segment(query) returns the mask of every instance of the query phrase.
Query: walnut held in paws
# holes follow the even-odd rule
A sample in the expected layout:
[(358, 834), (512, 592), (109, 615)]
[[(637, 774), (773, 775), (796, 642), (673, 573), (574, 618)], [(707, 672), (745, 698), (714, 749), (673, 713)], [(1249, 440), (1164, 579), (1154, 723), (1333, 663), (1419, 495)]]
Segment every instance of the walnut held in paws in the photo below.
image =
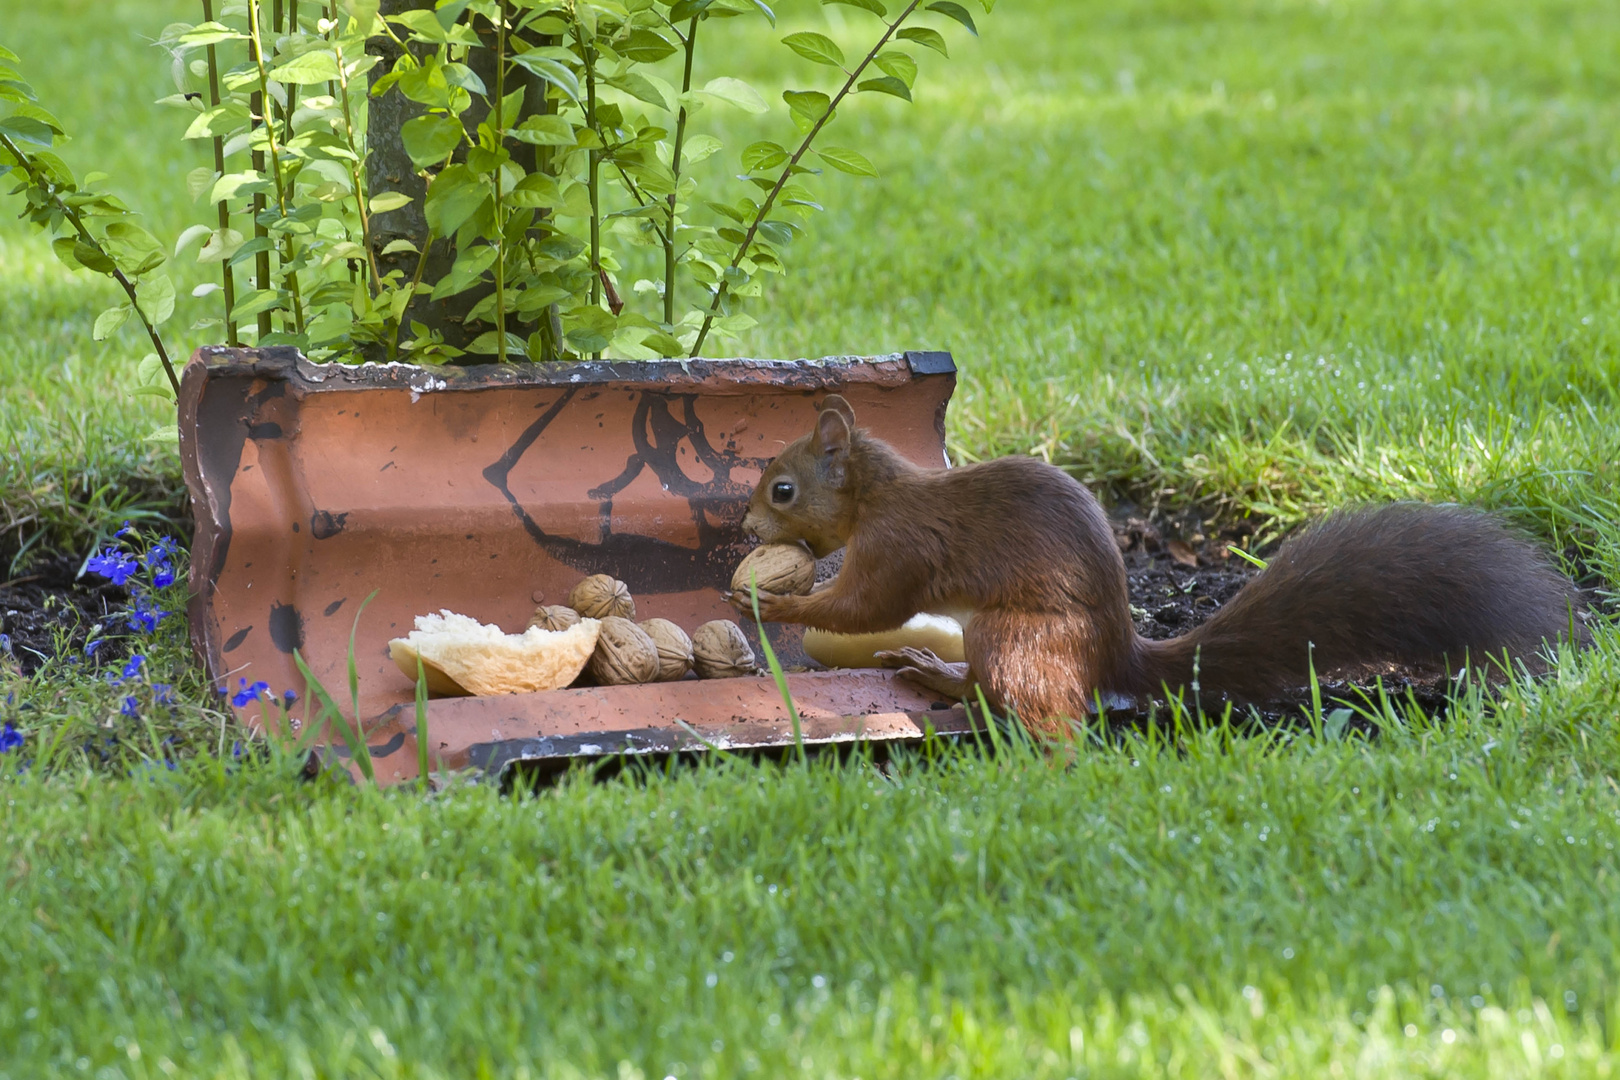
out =
[(797, 544), (769, 544), (757, 548), (748, 555), (738, 567), (732, 578), (732, 590), (748, 597), (751, 584), (756, 584), (761, 593), (805, 595), (811, 592), (815, 580), (816, 560), (807, 549)]
[(633, 620), (635, 615), (635, 605), (627, 586), (622, 582), (606, 574), (598, 574), (582, 579), (569, 594), (568, 606), (586, 618), (602, 618), (613, 616)]

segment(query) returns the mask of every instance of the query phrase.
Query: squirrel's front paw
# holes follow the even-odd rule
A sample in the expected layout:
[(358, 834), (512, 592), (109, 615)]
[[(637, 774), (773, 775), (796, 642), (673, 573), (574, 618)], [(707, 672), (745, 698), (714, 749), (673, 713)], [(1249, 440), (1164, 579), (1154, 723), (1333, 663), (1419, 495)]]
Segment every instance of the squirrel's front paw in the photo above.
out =
[[(760, 590), (757, 594), (758, 611), (760, 620), (765, 622), (784, 621), (785, 609), (792, 597)], [(725, 593), (725, 599), (740, 613), (751, 617), (755, 614), (754, 603), (754, 596), (747, 590), (737, 590)]]

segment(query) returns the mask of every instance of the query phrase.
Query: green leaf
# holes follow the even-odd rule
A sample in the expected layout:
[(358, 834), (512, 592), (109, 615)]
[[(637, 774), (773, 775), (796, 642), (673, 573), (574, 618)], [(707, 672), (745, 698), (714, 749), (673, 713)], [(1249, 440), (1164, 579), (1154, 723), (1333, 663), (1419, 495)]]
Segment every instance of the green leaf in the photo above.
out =
[(936, 30), (926, 27), (908, 27), (898, 32), (897, 37), (934, 50), (944, 56), (949, 57), (944, 37)]
[(758, 115), (768, 111), (768, 107), (763, 97), (751, 86), (741, 80), (730, 77), (719, 77), (708, 82), (702, 89), (702, 93), (733, 105), (748, 113)]
[(171, 317), (174, 310), (176, 294), (175, 285), (166, 273), (149, 273), (139, 281), (136, 288), (137, 299), (141, 311), (154, 327), (160, 325)]
[(437, 236), (449, 236), (477, 212), (482, 203), (490, 197), (489, 190), (479, 177), (464, 165), (457, 164), (446, 167), (435, 178), (426, 195), (425, 212), (429, 226)]
[(511, 57), (512, 61), (564, 92), (568, 97), (577, 103), (580, 99), (580, 88), (578, 79), (570, 69), (556, 60), (530, 53), (525, 53)]
[(831, 98), (821, 91), (794, 91), (790, 90), (783, 93), (783, 97), (793, 113), (811, 123), (821, 120), (831, 106)]
[(905, 82), (893, 76), (883, 76), (885, 77), (864, 80), (859, 83), (857, 90), (861, 92), (879, 92), (898, 97), (909, 102), (912, 100), (910, 89)]
[(535, 115), (525, 118), (522, 123), (508, 131), (509, 136), (520, 141), (534, 145), (574, 146), (577, 140), (572, 125), (562, 117), (554, 115)]
[(434, 286), (431, 297), (434, 302), (458, 294), (473, 286), (495, 261), (498, 252), (495, 247), (488, 245), (479, 245), (461, 253), (455, 261), (449, 273)]
[(751, 172), (773, 170), (786, 162), (790, 156), (787, 150), (774, 142), (760, 141), (750, 145), (742, 152), (741, 161), (744, 168)]
[(412, 202), (410, 197), (400, 192), (385, 192), (371, 198), (369, 202), (369, 210), (371, 214), (381, 214), (396, 210), (408, 205)]
[[(487, 331), (477, 337), (466, 346), (466, 352), (484, 355), (499, 355), (499, 335), (497, 331)], [(520, 337), (509, 332), (506, 335), (508, 356), (525, 356), (527, 352), (527, 343)]]
[(246, 106), (232, 102), (227, 102), (199, 113), (189, 126), (183, 137), (185, 139), (200, 139), (227, 135), (238, 128), (245, 126), (251, 121), (251, 114)]
[(887, 10), (879, 0), (821, 0), (823, 6), (839, 4), (860, 8), (871, 12), (881, 17), (886, 17)]
[(781, 40), (797, 54), (816, 63), (842, 68), (845, 63), (845, 57), (839, 46), (831, 39), (825, 35), (813, 32), (801, 32), (789, 35)]
[(18, 79), (0, 78), (0, 99), (8, 100), (16, 102), (29, 102), (37, 100), (37, 95), (29, 84)]
[(646, 103), (674, 113), (678, 107), (674, 88), (664, 80), (644, 73), (632, 71), (618, 76), (604, 79), (607, 84), (621, 90)]
[(334, 53), (323, 50), (312, 50), (270, 70), (269, 77), (272, 81), (288, 84), (304, 85), (339, 81), (343, 76)]
[(252, 117), (245, 105), (239, 105), (235, 102), (226, 102), (213, 108), (206, 108), (195, 117), (182, 139), (211, 139), (218, 135), (223, 136), (245, 126)]
[(237, 253), (244, 243), (244, 236), (237, 229), (215, 229), (208, 241), (198, 252), (197, 263), (202, 264), (221, 262)]
[(613, 47), (620, 55), (639, 63), (654, 63), (677, 52), (677, 47), (659, 34), (644, 28), (635, 28), (630, 34), (627, 40), (621, 43), (616, 43)]
[(50, 126), (36, 119), (20, 115), (13, 115), (0, 119), (0, 132), (15, 140), (50, 148), (53, 142), (54, 134)]
[(210, 235), (212, 231), (210, 226), (198, 224), (191, 226), (184, 230), (176, 242), (174, 249), (174, 257), (178, 257), (183, 250), (196, 240)]
[(217, 21), (200, 23), (178, 39), (180, 44), (191, 46), (204, 46), (230, 40), (247, 40), (247, 35), (233, 30)]
[(74, 260), (81, 266), (94, 272), (109, 275), (113, 273), (116, 264), (102, 249), (79, 238), (71, 238), (71, 253)]
[(688, 137), (683, 145), (682, 152), (683, 161), (689, 164), (695, 164), (704, 160), (723, 149), (723, 144), (718, 138), (704, 134), (699, 134)]
[(130, 316), (132, 312), (131, 305), (127, 302), (101, 312), (96, 319), (93, 330), (93, 339), (97, 341), (105, 340), (118, 330)]
[(875, 177), (879, 175), (876, 169), (869, 160), (859, 153), (851, 149), (835, 147), (828, 147), (814, 151), (818, 156), (829, 165), (843, 172), (860, 176)]
[(776, 26), (776, 16), (773, 10), (762, 0), (750, 0), (754, 5), (768, 21), (773, 28)]
[(262, 289), (249, 292), (245, 295), (238, 296), (236, 305), (231, 310), (230, 317), (238, 322), (243, 322), (265, 311), (276, 309), (284, 306), (281, 291), (273, 289)]
[(712, 4), (714, 0), (677, 0), (671, 7), (668, 17), (673, 24), (689, 20), (700, 14)]
[(977, 30), (971, 15), (962, 5), (951, 0), (937, 0), (927, 5), (927, 10), (934, 11), (954, 20), (966, 27), (973, 35), (977, 36)]
[(430, 114), (410, 119), (401, 126), (400, 135), (403, 146), (413, 162), (419, 169), (437, 165), (447, 159), (460, 144), (464, 136), (464, 130), (459, 120), (444, 116)]
[(215, 181), (208, 200), (215, 203), (241, 197), (270, 191), (273, 187), (268, 179), (254, 170), (245, 172), (225, 174)]
[(120, 220), (111, 222), (106, 226), (103, 247), (120, 269), (130, 276), (137, 276), (157, 267), (166, 260), (165, 249), (149, 231), (132, 221)]
[(918, 70), (915, 60), (909, 55), (897, 50), (886, 50), (874, 58), (874, 62), (881, 70), (903, 82), (908, 88), (914, 86)]

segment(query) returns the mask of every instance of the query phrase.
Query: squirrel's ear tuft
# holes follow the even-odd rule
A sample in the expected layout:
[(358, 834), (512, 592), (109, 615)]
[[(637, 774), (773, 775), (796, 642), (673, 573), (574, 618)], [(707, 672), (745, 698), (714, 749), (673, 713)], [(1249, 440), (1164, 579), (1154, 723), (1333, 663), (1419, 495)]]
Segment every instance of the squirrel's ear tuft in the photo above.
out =
[(842, 413), (834, 409), (825, 409), (819, 414), (814, 443), (821, 456), (825, 478), (833, 486), (842, 486), (846, 478), (852, 432), (850, 424)]
[(822, 403), (820, 407), (821, 412), (834, 411), (840, 414), (844, 419), (849, 428), (854, 429), (856, 422), (855, 414), (853, 409), (844, 397), (834, 394), (828, 396)]

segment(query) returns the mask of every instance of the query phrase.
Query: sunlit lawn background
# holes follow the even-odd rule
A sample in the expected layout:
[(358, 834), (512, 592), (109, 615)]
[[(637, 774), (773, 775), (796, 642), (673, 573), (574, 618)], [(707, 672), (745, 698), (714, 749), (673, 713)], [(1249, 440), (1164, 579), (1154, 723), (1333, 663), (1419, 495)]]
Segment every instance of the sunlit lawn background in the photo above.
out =
[[(0, 1075), (379, 1076), (1210, 1076), (1608, 1075), (1619, 1034), (1615, 841), (1620, 834), (1620, 653), (1606, 630), (1596, 651), (1490, 701), (1469, 694), (1438, 724), (1390, 712), (1375, 739), (1268, 738), (1220, 730), (1086, 749), (1074, 766), (966, 751), (903, 761), (890, 778), (859, 762), (797, 769), (735, 763), (509, 799), (482, 787), (435, 799), (304, 786), (271, 767), (188, 766), (172, 783), (80, 773), (0, 784)], [(960, 459), (1032, 451), (1117, 495), (1285, 526), (1350, 500), (1414, 497), (1492, 505), (1563, 548), (1574, 542), (1609, 580), (1620, 571), (1620, 273), (1620, 7), (1548, 0), (1255, 2), (1002, 0), (976, 40), (951, 33), (951, 61), (925, 56), (916, 104), (861, 101), (841, 112), (839, 140), (873, 158), (881, 180), (827, 179), (821, 216), (736, 352), (776, 357), (949, 348), (963, 372), (949, 426)], [(0, 515), (5, 573), (21, 542), (83, 553), (127, 516), (181, 513), (176, 456), (145, 437), (165, 421), (162, 403), (126, 394), (144, 346), (129, 328), (101, 344), (89, 332), (112, 287), (66, 273), (43, 240), (8, 214), (0, 227)], [(198, 218), (183, 180), (202, 151), (179, 140), (185, 117), (149, 104), (170, 90), (165, 56), (149, 44), (186, 3), (0, 1), (0, 38), (76, 137), (64, 153), (81, 173), (95, 168), (166, 237)], [(117, 721), (117, 695), (63, 668), (10, 692), (5, 714), (30, 734)], [(768, 92), (813, 75), (749, 21), (733, 21), (725, 61)], [(853, 46), (869, 32), (860, 11), (791, 0), (775, 33), (816, 26)], [(151, 653), (206, 727), (202, 690), (173, 619)], [(711, 112), (731, 148), (788, 124), (781, 108), (760, 122)], [(173, 324), (181, 354), (206, 341), (194, 303)]]

